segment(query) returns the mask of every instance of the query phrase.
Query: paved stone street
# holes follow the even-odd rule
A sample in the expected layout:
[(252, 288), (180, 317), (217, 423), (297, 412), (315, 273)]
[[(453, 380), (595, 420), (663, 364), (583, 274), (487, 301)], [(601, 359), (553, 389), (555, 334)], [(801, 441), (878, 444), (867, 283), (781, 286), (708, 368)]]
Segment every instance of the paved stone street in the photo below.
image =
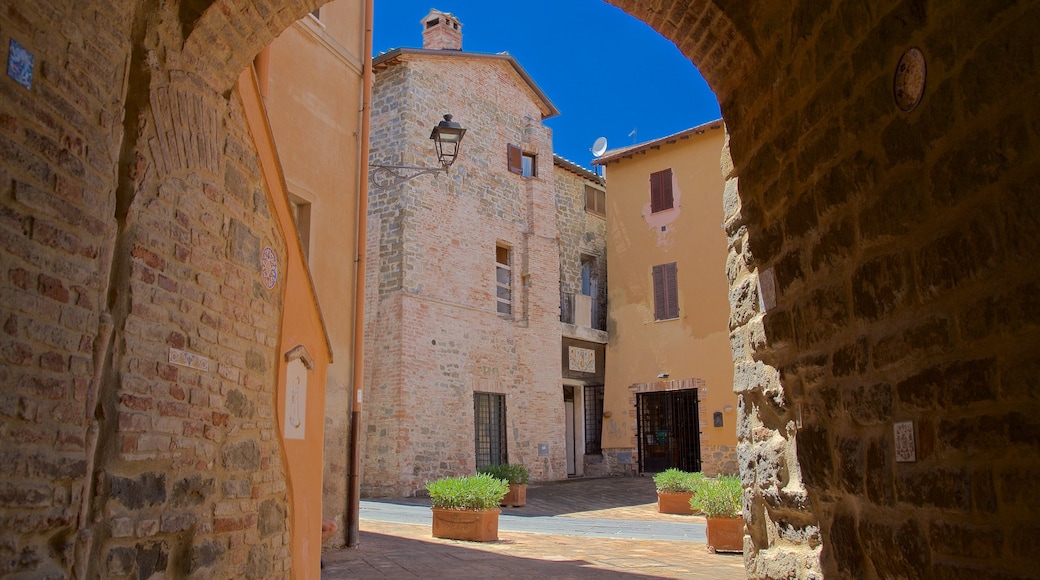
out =
[(325, 579), (368, 578), (641, 578), (744, 579), (743, 557), (739, 554), (708, 554), (704, 540), (704, 521), (703, 517), (658, 514), (652, 478), (651, 477), (575, 480), (529, 487), (527, 507), (502, 509), (498, 542), (480, 543), (432, 538), (427, 498), (362, 501), (359, 548), (324, 552)]

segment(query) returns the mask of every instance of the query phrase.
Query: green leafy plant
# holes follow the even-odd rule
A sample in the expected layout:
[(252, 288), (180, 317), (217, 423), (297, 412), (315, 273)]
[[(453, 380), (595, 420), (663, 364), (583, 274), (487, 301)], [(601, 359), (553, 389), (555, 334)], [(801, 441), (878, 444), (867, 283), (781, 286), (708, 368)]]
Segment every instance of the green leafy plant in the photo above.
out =
[(675, 468), (670, 468), (665, 471), (659, 473), (654, 476), (655, 485), (658, 492), (671, 493), (694, 493), (701, 481), (705, 479), (702, 473), (698, 472), (687, 472), (679, 470)]
[(455, 478), (444, 478), (431, 482), (426, 482), (426, 488), (430, 495), (433, 507), (447, 509), (480, 510), (498, 508), (500, 501), (508, 491), (508, 485), (505, 480), (499, 479), (487, 474), (479, 474), (474, 476)]
[(698, 486), (690, 502), (691, 508), (701, 511), (707, 518), (727, 518), (738, 517), (742, 510), (741, 499), (742, 495), (741, 480), (736, 476), (721, 475), (715, 478), (704, 478)]
[(502, 479), (511, 484), (527, 484), (529, 481), (529, 470), (522, 464), (497, 464), (479, 468), (478, 473), (488, 474), (498, 479)]

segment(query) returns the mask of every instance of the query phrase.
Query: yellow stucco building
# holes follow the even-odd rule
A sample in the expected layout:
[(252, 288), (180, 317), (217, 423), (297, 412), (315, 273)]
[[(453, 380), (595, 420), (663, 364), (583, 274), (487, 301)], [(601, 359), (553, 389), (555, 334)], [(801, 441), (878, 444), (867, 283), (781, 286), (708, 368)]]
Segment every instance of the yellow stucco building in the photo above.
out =
[(736, 473), (736, 397), (733, 391), (733, 368), (728, 326), (729, 304), (725, 272), (727, 255), (721, 199), (724, 184), (719, 161), (727, 133), (721, 119), (654, 141), (609, 151), (594, 163), (606, 167), (607, 193), (608, 325), (602, 443), (604, 458), (616, 474), (655, 473), (671, 467), (707, 473)]
[(318, 300), (333, 355), (325, 380), (317, 387), (324, 390), (325, 399), (323, 468), (320, 487), (310, 496), (311, 508), (319, 508), (323, 517), (336, 522), (339, 531), (330, 543), (341, 546), (351, 526), (347, 523), (348, 501), (349, 450), (355, 366), (355, 323), (359, 273), (357, 269), (359, 234), (363, 227), (357, 210), (365, 195), (368, 169), (363, 101), (365, 96), (364, 69), (371, 52), (369, 0), (336, 0), (320, 7), (291, 25), (257, 56), (254, 63), (293, 215), (307, 267)]

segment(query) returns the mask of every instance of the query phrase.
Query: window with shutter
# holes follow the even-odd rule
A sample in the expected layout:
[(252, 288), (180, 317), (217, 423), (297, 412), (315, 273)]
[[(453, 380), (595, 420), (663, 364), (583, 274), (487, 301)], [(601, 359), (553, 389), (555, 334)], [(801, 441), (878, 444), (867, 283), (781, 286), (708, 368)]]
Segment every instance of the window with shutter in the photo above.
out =
[(595, 214), (601, 216), (605, 216), (605, 191), (586, 185), (585, 188), (585, 205), (586, 212)]
[(537, 172), (536, 155), (532, 153), (526, 153), (518, 146), (511, 144), (507, 144), (507, 168), (510, 172), (515, 173), (524, 177), (537, 177)]
[(653, 266), (653, 283), (655, 307), (655, 320), (666, 320), (678, 318), (679, 309), (678, 304), (677, 271), (676, 262)]
[(518, 147), (511, 144), (507, 144), (507, 167), (510, 172), (522, 175), (523, 173), (523, 157), (522, 150)]
[(651, 204), (651, 212), (654, 213), (673, 208), (672, 175), (672, 170), (670, 168), (650, 174)]

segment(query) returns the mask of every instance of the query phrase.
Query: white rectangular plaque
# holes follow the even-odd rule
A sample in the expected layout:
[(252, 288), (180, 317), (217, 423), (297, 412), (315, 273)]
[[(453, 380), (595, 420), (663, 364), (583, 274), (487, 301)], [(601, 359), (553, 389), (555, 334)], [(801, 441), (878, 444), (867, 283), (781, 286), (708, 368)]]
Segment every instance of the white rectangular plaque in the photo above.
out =
[(916, 447), (913, 421), (894, 422), (895, 461), (900, 462), (907, 463), (916, 461)]
[(301, 359), (295, 359), (288, 362), (286, 369), (286, 389), (284, 435), (284, 439), (305, 439), (306, 419), (307, 369)]

